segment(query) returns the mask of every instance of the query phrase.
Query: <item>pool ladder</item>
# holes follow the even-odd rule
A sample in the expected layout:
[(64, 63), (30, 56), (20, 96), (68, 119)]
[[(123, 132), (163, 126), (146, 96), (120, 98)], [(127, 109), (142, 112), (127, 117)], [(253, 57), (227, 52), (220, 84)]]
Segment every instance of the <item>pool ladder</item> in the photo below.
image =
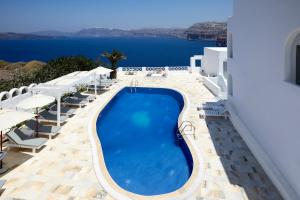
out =
[(138, 80), (132, 80), (130, 85), (130, 89), (131, 93), (135, 92), (136, 94), (137, 90), (137, 87), (139, 84)]
[(195, 127), (191, 121), (182, 121), (178, 129), (177, 130), (176, 135), (178, 140), (182, 140), (183, 138), (183, 136), (188, 135), (192, 135), (194, 139), (196, 139), (196, 135), (195, 132), (196, 128)]

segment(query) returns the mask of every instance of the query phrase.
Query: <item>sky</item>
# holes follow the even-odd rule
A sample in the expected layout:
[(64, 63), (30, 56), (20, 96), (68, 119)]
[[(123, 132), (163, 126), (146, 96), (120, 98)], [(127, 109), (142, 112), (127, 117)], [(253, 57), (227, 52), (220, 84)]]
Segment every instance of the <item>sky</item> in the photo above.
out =
[(90, 27), (118, 28), (125, 29), (152, 28), (156, 27), (161, 28), (188, 27), (197, 22), (210, 21), (226, 21), (232, 14), (233, 0), (0, 0), (0, 32), (21, 32), (26, 33), (45, 30), (54, 30), (71, 32)]

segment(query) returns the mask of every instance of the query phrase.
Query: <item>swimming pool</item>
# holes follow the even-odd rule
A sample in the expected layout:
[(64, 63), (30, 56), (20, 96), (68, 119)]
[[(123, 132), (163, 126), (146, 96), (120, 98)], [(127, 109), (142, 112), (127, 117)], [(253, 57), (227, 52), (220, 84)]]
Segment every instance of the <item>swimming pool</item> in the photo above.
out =
[(182, 187), (189, 179), (193, 170), (193, 161), (192, 156), (188, 147), (184, 140), (179, 140), (175, 137), (178, 126), (178, 118), (184, 106), (184, 100), (181, 94), (171, 89), (155, 88), (138, 88), (132, 92), (130, 88), (126, 87), (117, 93), (103, 109), (98, 116), (96, 123), (96, 127), (97, 135), (101, 144), (103, 156), (107, 171), (116, 184), (125, 190), (136, 194), (148, 196), (153, 195), (159, 195), (173, 192)]

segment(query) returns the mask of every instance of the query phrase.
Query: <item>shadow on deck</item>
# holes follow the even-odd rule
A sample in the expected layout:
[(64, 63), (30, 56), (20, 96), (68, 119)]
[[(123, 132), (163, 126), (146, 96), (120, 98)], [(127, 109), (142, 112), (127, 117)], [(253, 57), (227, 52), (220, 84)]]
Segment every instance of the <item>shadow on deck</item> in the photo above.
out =
[(243, 140), (235, 129), (230, 121), (228, 120), (217, 119), (213, 120), (207, 119), (206, 121), (209, 131), (212, 140), (217, 153), (222, 164), (226, 174), (229, 180), (232, 185), (236, 185), (242, 188), (247, 196), (247, 198), (253, 200), (264, 199), (273, 199), (271, 200), (283, 199), (279, 193), (270, 180)]

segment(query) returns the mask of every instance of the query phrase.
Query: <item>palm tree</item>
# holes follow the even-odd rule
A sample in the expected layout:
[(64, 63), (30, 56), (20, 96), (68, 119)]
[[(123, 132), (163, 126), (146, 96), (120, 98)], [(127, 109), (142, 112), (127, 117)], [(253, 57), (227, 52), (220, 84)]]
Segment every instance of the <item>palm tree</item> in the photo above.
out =
[(121, 52), (114, 50), (113, 49), (112, 53), (107, 52), (103, 52), (101, 55), (103, 57), (107, 58), (110, 62), (111, 66), (109, 67), (113, 70), (110, 74), (110, 78), (112, 79), (116, 79), (117, 77), (117, 65), (119, 61), (127, 59), (127, 57)]

